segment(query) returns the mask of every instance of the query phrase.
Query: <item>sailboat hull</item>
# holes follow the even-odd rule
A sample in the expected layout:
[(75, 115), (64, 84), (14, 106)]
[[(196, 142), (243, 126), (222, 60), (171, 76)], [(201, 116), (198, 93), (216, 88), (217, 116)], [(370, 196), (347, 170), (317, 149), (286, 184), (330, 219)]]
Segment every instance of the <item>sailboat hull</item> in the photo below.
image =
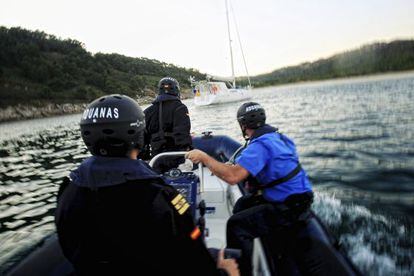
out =
[(249, 89), (232, 88), (230, 89), (227, 88), (224, 83), (220, 82), (210, 82), (197, 85), (194, 100), (194, 104), (198, 106), (204, 106), (232, 102), (243, 101), (247, 100), (251, 98), (251, 90)]

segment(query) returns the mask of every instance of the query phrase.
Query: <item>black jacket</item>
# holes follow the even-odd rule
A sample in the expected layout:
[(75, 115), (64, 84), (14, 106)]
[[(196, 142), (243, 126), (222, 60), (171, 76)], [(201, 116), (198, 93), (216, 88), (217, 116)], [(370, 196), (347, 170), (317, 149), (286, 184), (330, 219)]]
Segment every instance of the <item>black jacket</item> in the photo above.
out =
[(65, 180), (59, 191), (57, 211), (55, 219), (59, 241), (64, 254), (74, 266), (78, 275), (221, 275), (200, 237), (193, 239), (191, 235), (196, 228), (188, 210), (181, 215), (172, 202), (179, 194), (174, 188), (168, 185), (142, 161), (118, 158), (90, 157), (83, 162), (77, 170), (71, 173), (71, 180)]
[[(191, 125), (187, 107), (180, 101), (178, 97), (166, 94), (158, 96), (151, 106), (145, 110), (146, 130), (145, 141), (146, 145), (151, 145), (151, 157), (161, 152), (170, 151), (176, 151), (187, 150), (191, 147), (192, 141), (190, 133)], [(163, 125), (162, 129), (163, 133), (160, 133), (159, 108), (161, 103), (162, 105), (162, 121)]]

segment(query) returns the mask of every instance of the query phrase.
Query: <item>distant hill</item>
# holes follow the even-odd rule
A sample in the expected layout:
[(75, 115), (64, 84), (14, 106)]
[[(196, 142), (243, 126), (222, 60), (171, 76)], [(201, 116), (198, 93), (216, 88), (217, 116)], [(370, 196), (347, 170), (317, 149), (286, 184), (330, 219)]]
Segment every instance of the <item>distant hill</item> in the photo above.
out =
[(328, 58), (309, 63), (309, 62), (276, 70), (267, 74), (263, 74), (252, 77), (251, 81), (253, 86), (266, 86), (304, 81), (318, 80), (343, 77), (354, 76), (393, 71), (401, 71), (414, 69), (414, 40), (397, 40), (389, 43), (376, 43), (363, 46), (357, 49), (338, 54)]
[[(203, 80), (205, 75), (194, 69), (187, 69), (153, 59), (141, 58), (132, 58), (117, 54), (105, 54), (101, 53), (93, 54), (85, 50), (83, 43), (70, 39), (61, 39), (40, 31), (31, 31), (20, 28), (8, 28), (0, 26), (0, 108), (22, 104), (40, 106), (46, 104), (59, 104), (68, 103), (75, 104), (88, 102), (102, 95), (110, 93), (122, 93), (136, 98), (148, 96), (154, 96), (154, 90), (159, 79), (168, 75), (177, 78), (183, 88), (189, 88), (188, 79), (190, 75)], [(349, 51), (310, 63), (305, 63), (276, 70), (267, 74), (263, 74), (252, 77), (253, 86), (265, 86), (296, 82), (362, 75), (376, 73), (414, 69), (414, 40), (399, 40), (388, 43), (377, 43), (364, 46), (358, 49)]]
[(86, 50), (81, 42), (70, 39), (63, 40), (55, 36), (38, 31), (31, 31), (20, 28), (12, 28), (0, 27), (0, 107), (11, 106), (18, 104), (29, 104), (40, 105), (44, 103), (84, 103), (108, 93), (122, 93), (133, 97), (152, 96), (159, 79), (168, 75), (175, 77), (184, 88), (189, 86), (188, 79), (190, 75), (202, 80), (206, 76), (193, 69), (188, 69), (169, 64), (152, 59), (142, 58), (132, 58), (117, 54), (92, 54)]

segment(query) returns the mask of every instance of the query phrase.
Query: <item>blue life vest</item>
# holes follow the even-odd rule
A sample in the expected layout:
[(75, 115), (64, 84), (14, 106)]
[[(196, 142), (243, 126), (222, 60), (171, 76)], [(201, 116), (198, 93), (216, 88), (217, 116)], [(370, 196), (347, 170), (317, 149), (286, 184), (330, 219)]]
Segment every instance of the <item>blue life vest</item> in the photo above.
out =
[[(264, 126), (256, 129), (247, 146), (236, 160), (236, 163), (243, 167), (249, 172), (251, 176), (255, 177), (260, 184), (265, 185), (277, 180), (285, 177), (294, 170), (299, 165), (299, 160), (294, 142), (286, 136), (277, 132), (277, 129), (265, 124)], [(289, 196), (295, 194), (299, 194), (312, 191), (312, 187), (305, 170), (301, 169), (296, 175), (285, 182), (275, 186), (263, 189), (263, 195), (265, 199), (271, 202), (283, 202)]]

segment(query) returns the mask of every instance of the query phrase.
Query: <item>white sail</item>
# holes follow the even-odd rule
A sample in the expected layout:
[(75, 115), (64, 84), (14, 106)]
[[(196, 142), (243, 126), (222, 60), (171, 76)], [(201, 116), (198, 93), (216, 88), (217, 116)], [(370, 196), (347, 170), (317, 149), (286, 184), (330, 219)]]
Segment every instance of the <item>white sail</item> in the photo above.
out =
[[(236, 87), (236, 79), (234, 71), (233, 52), (231, 42), (232, 42), (230, 29), (229, 10), (228, 0), (225, 0), (228, 37), (231, 62), (231, 69), (232, 77), (222, 77), (207, 75), (207, 81), (194, 81), (193, 77), (191, 80), (193, 87), (195, 105), (201, 106), (215, 104), (247, 100), (247, 99), (251, 98), (250, 81), (248, 76), (249, 84), (248, 89), (244, 89)], [(243, 61), (248, 75), (247, 68), (243, 51)], [(237, 34), (241, 48), (241, 45), (238, 30)], [(237, 30), (237, 24), (235, 29)]]

